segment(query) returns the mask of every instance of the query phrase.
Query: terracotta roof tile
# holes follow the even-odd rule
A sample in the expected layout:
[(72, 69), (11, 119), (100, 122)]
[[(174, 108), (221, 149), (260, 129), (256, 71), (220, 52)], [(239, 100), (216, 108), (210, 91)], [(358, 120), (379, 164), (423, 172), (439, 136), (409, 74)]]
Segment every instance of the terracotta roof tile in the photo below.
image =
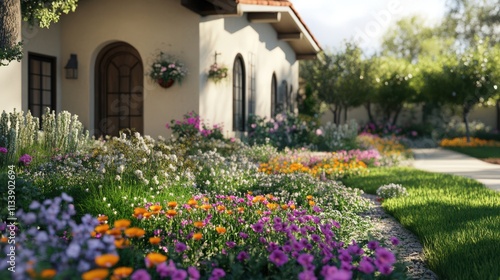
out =
[(302, 19), (297, 10), (296, 10), (291, 2), (287, 0), (235, 0), (236, 3), (243, 4), (257, 5), (278, 6), (287, 6), (291, 8), (294, 13), (303, 25), (310, 35), (314, 41), (320, 48), (321, 50), (321, 47), (319, 43), (310, 30), (303, 19)]

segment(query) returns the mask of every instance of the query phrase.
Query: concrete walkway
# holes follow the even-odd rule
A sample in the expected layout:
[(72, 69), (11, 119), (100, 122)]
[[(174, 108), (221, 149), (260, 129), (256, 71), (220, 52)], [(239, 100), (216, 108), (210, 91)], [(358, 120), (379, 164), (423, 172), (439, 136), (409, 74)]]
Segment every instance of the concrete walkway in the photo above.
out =
[(492, 164), (455, 152), (439, 148), (433, 149), (413, 149), (415, 160), (412, 167), (426, 171), (438, 173), (447, 173), (472, 178), (482, 183), (492, 190), (500, 191), (500, 165)]

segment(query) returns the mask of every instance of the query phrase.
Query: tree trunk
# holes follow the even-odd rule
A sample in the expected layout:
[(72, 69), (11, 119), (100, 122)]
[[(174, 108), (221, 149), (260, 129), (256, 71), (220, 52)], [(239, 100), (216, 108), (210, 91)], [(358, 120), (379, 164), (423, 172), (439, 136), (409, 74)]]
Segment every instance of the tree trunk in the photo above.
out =
[(375, 123), (371, 110), (371, 103), (369, 102), (364, 105), (364, 106), (367, 111), (368, 116), (370, 124), (371, 123)]
[(396, 111), (392, 121), (392, 125), (395, 126), (397, 122), (397, 120), (401, 111), (402, 111), (402, 107), (397, 110)]
[(465, 125), (466, 131), (466, 135), (467, 143), (470, 143), (470, 132), (468, 120), (468, 116), (470, 111), (470, 108), (469, 107), (465, 105), (463, 108), (463, 120)]
[(20, 33), (21, 11), (20, 0), (0, 0), (0, 49), (2, 50), (11, 48), (15, 46), (19, 37)]
[(346, 105), (344, 108), (344, 123), (347, 123), (348, 122), (347, 118), (348, 112), (348, 108)]

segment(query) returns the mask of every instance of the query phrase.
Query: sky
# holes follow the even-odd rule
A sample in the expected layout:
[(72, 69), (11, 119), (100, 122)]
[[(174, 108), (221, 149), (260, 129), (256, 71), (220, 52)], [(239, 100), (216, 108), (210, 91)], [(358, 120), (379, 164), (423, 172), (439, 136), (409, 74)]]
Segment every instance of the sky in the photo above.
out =
[(326, 50), (334, 50), (342, 46), (343, 40), (348, 40), (353, 38), (360, 42), (360, 46), (364, 49), (366, 53), (372, 53), (378, 50), (382, 36), (387, 29), (391, 25), (400, 18), (416, 14), (422, 15), (428, 25), (432, 25), (440, 21), (445, 12), (445, 4), (446, 0), (291, 0), (294, 6), (319, 43), (322, 48)]

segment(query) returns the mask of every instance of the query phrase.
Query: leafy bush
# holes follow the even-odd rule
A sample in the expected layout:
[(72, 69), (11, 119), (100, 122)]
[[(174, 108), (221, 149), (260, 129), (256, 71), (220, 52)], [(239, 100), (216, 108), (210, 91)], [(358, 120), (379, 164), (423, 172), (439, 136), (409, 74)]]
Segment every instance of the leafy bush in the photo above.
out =
[(351, 120), (350, 122), (342, 125), (337, 125), (329, 122), (325, 125), (316, 130), (316, 136), (317, 136), (314, 140), (315, 146), (316, 144), (318, 150), (323, 151), (327, 151), (348, 150), (357, 148), (356, 138), (358, 134), (359, 126), (355, 120)]
[(193, 137), (197, 135), (200, 135), (207, 138), (219, 139), (223, 139), (222, 126), (215, 124), (210, 128), (206, 123), (202, 121), (200, 117), (196, 112), (192, 111), (184, 115), (182, 120), (171, 120), (169, 124), (165, 125), (167, 129), (171, 129), (174, 134), (178, 137)]

